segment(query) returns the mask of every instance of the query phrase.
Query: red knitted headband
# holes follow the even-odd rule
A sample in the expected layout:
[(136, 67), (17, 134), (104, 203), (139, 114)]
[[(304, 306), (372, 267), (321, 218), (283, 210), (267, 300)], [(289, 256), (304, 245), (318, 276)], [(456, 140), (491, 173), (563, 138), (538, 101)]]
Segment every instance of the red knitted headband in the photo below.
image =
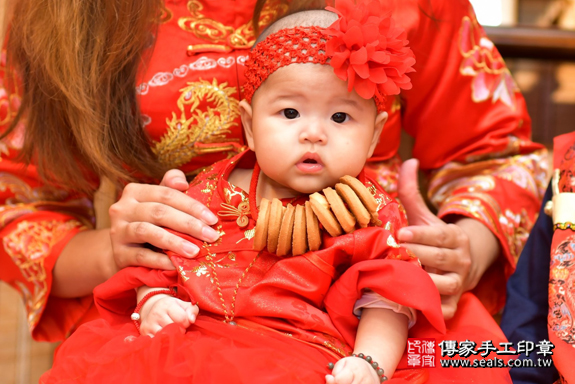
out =
[(270, 35), (255, 46), (246, 62), (246, 83), (244, 89), (244, 97), (250, 103), (254, 93), (269, 76), (281, 67), (296, 63), (330, 64), (334, 69), (334, 73), (341, 79), (348, 82), (348, 89), (350, 93), (354, 88), (361, 97), (367, 99), (374, 98), (379, 113), (385, 109), (385, 95), (398, 95), (401, 89), (412, 89), (411, 81), (406, 74), (414, 71), (415, 58), (405, 38), (405, 30), (395, 27), (389, 11), (384, 10), (382, 4), (377, 0), (373, 0), (368, 3), (355, 4), (350, 0), (337, 0), (334, 8), (330, 7), (325, 8), (341, 16), (327, 29), (315, 26), (284, 29)]

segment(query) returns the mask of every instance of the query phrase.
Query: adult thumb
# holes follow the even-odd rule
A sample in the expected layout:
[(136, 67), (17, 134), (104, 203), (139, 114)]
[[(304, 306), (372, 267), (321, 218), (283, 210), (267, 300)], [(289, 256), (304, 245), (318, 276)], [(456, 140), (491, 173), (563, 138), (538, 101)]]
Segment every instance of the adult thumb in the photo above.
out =
[(406, 211), (408, 219), (409, 225), (431, 225), (440, 221), (428, 208), (420, 192), (418, 180), (418, 169), (419, 163), (417, 159), (409, 159), (402, 164), (399, 171), (398, 190), (398, 196)]
[(188, 183), (186, 179), (185, 174), (181, 170), (173, 169), (166, 172), (160, 184), (162, 186), (164, 186), (181, 191), (184, 191), (188, 189)]

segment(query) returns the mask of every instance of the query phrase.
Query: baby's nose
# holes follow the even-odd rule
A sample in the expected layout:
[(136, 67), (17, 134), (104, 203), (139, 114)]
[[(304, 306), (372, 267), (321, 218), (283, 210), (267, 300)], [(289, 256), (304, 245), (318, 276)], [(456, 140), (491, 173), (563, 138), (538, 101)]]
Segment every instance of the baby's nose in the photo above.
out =
[(302, 131), (300, 137), (300, 141), (308, 141), (314, 143), (323, 143), (327, 142), (327, 138), (325, 126), (320, 122), (312, 122), (306, 126)]

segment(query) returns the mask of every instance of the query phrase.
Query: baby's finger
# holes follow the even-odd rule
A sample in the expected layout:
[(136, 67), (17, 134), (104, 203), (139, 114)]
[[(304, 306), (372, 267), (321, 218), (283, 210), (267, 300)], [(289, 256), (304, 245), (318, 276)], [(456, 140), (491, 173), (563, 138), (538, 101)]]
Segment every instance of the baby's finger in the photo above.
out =
[(149, 322), (144, 322), (141, 324), (140, 331), (141, 335), (150, 336), (150, 337), (154, 337), (156, 333), (160, 331), (163, 327), (156, 323), (151, 322), (147, 321)]
[[(178, 302), (178, 305), (172, 305), (167, 308), (167, 315), (171, 321), (187, 329), (191, 324), (185, 309)], [(175, 302), (181, 301), (180, 299)]]
[(191, 323), (195, 323), (197, 316), (199, 312), (199, 307), (196, 305), (192, 305), (194, 306), (191, 306), (186, 309), (186, 313), (188, 314), (188, 319), (189, 319)]
[(326, 382), (326, 384), (335, 384), (335, 379), (333, 375), (327, 375), (325, 376)]
[(176, 301), (176, 302), (185, 312), (187, 317), (190, 322), (190, 323), (194, 323), (197, 316), (199, 312), (199, 307), (196, 305), (194, 305), (190, 302), (185, 301), (181, 300)]
[(349, 369), (344, 369), (342, 370), (336, 374), (334, 374), (335, 382), (337, 384), (352, 384), (355, 376), (353, 370)]
[(347, 359), (345, 358), (343, 359), (342, 359), (337, 362), (336, 363), (333, 370), (332, 369), (332, 374), (334, 377), (337, 376), (338, 373), (345, 368)]

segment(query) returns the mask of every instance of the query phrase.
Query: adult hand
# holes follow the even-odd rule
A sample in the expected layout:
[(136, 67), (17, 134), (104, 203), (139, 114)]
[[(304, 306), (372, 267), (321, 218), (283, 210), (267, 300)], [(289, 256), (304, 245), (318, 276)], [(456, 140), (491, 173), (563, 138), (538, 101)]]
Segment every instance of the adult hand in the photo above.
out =
[(188, 183), (183, 172), (176, 170), (170, 170), (165, 175), (160, 185), (152, 185), (131, 183), (126, 186), (119, 201), (112, 205), (109, 210), (111, 222), (110, 235), (115, 262), (119, 269), (132, 265), (145, 266), (151, 268), (168, 270), (175, 268), (166, 255), (150, 249), (148, 245), (161, 249), (175, 252), (183, 256), (192, 258), (199, 252), (199, 248), (192, 243), (170, 233), (161, 227), (165, 227), (184, 233), (201, 240), (210, 242), (217, 241), (219, 233), (209, 226), (215, 224), (219, 219), (205, 206), (184, 193), (188, 188)]
[(465, 231), (458, 225), (446, 223), (431, 212), (426, 205), (421, 195), (417, 179), (418, 161), (414, 159), (405, 161), (400, 170), (398, 189), (398, 196), (405, 208), (410, 225), (399, 230), (398, 239), (400, 243), (414, 253), (425, 267), (441, 294), (443, 315), (447, 319), (452, 318), (457, 308), (457, 304), (463, 292), (473, 287), (477, 282), (468, 281), (474, 274), (470, 275), (470, 271), (473, 266), (469, 238)]

